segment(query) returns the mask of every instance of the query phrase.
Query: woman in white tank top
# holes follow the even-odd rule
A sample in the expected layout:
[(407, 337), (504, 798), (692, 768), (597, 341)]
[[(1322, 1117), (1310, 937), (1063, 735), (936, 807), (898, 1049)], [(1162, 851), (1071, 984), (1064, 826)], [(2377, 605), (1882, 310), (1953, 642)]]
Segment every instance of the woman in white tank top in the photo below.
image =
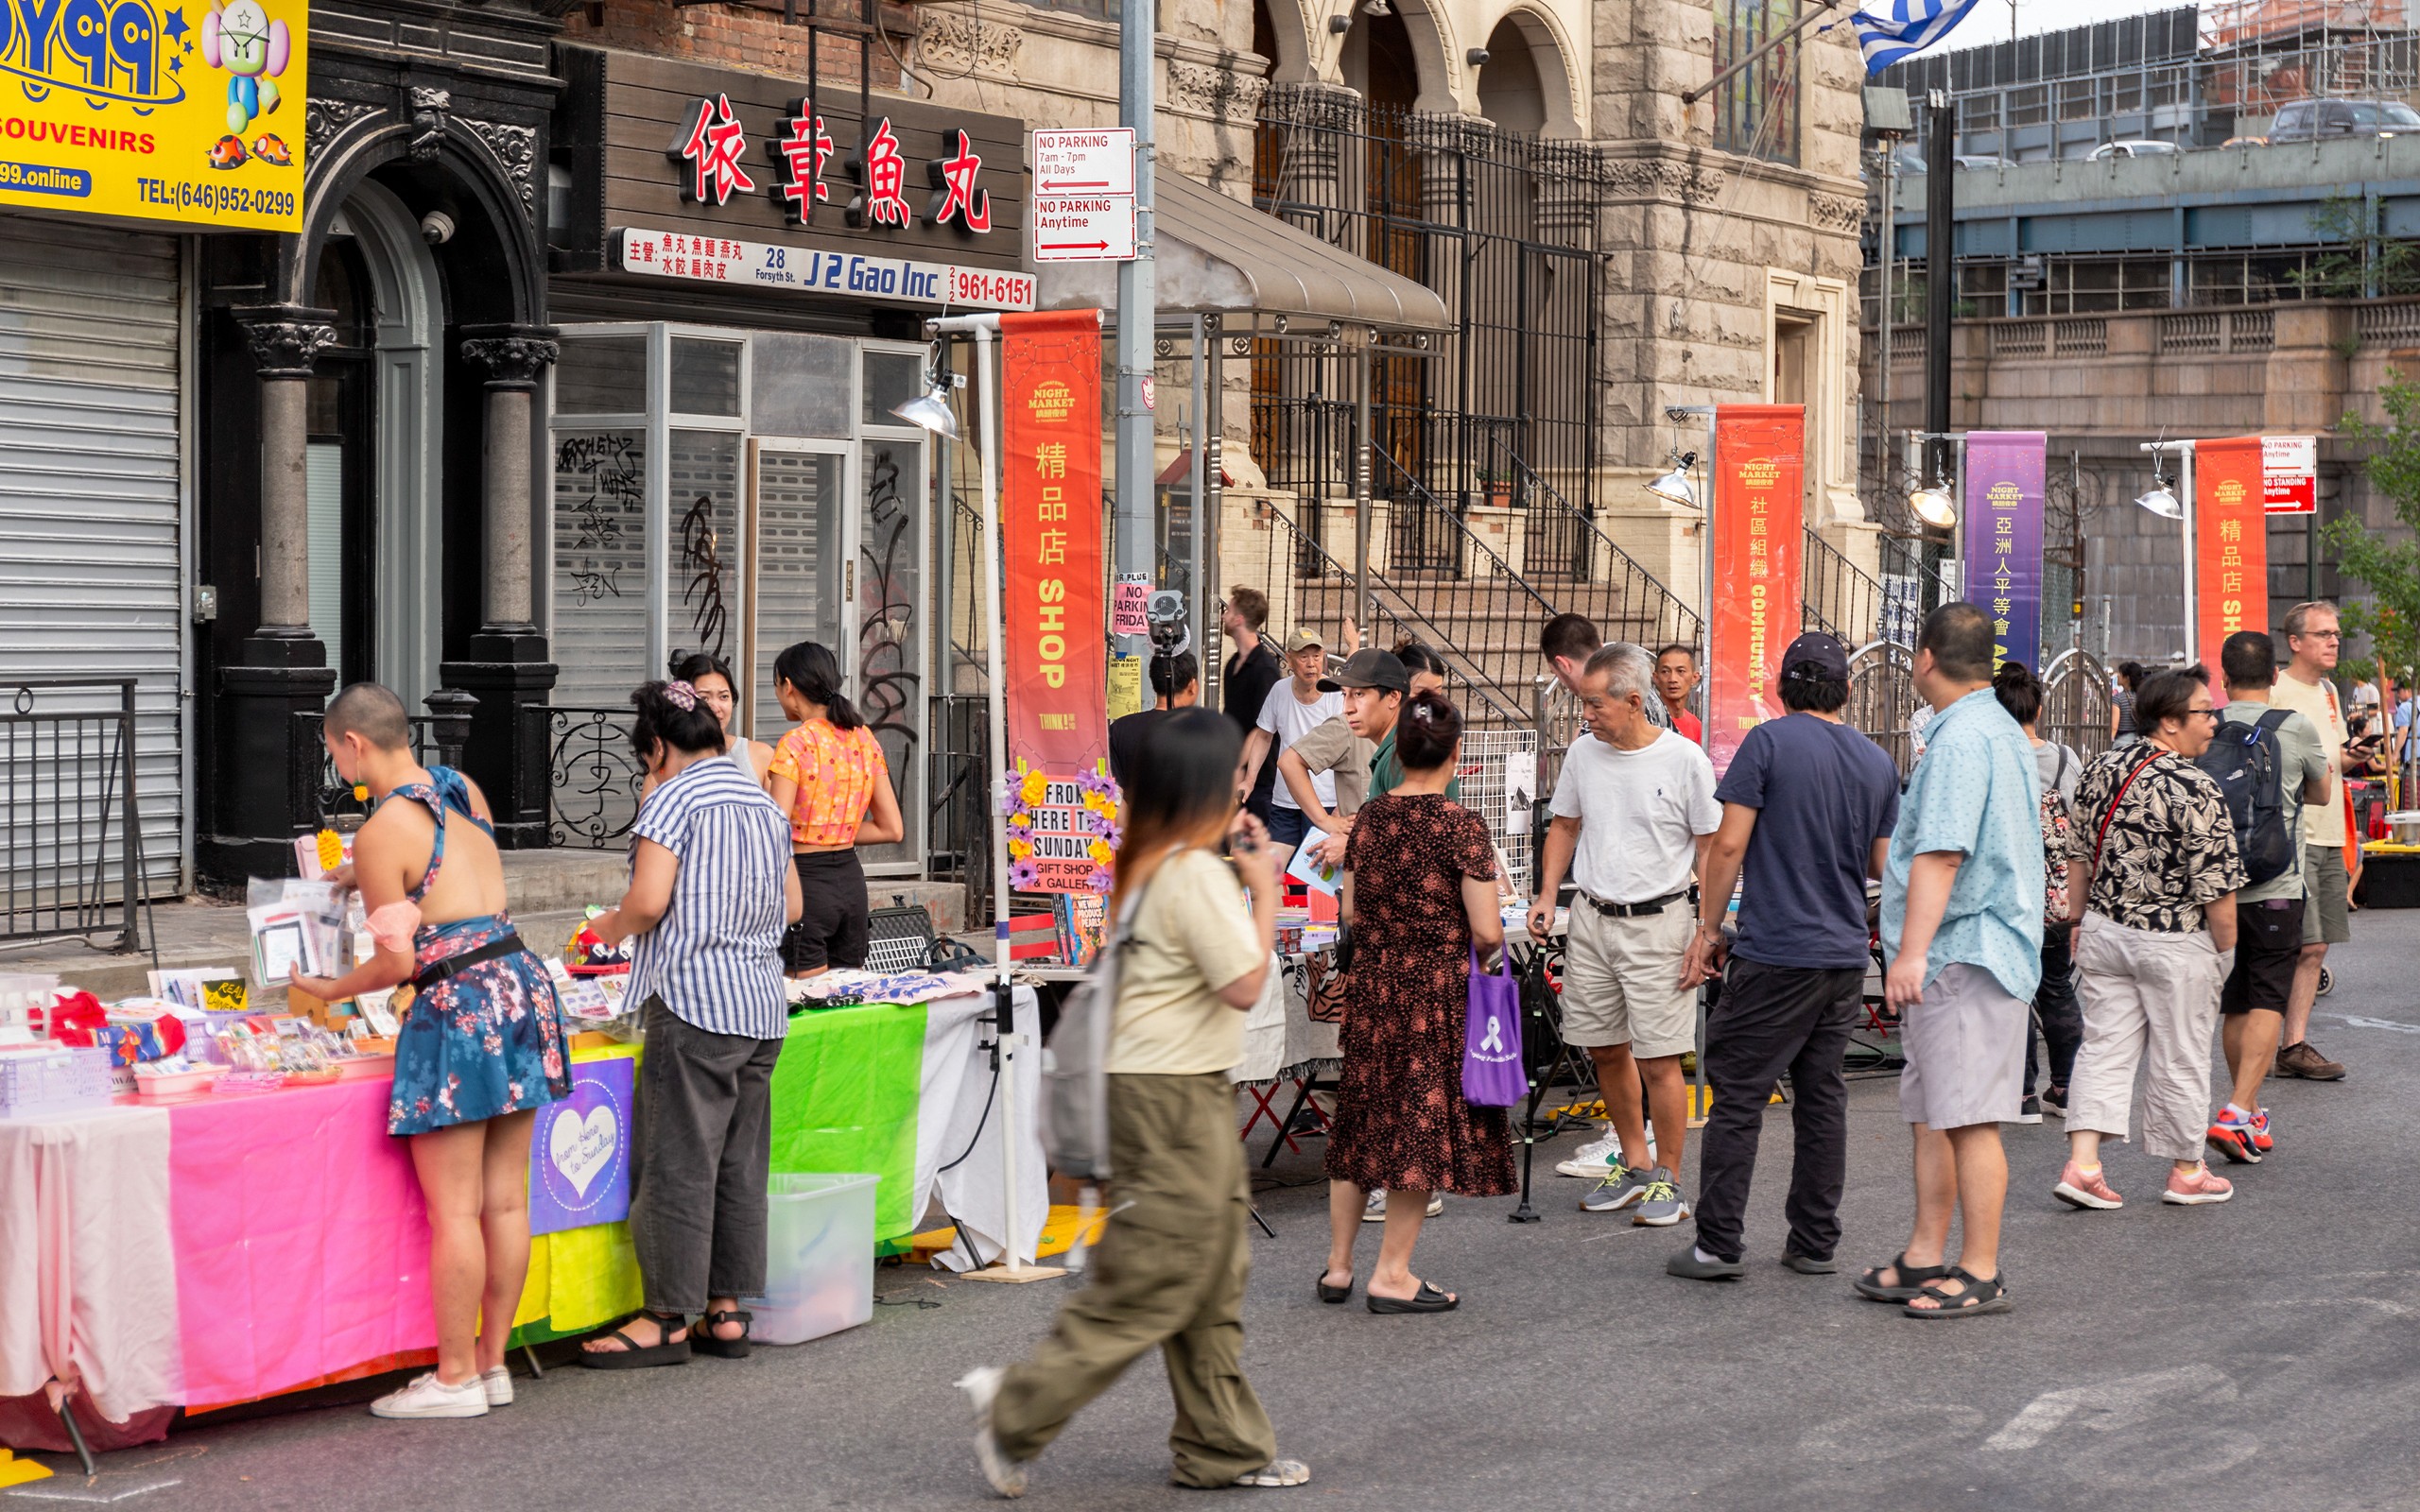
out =
[(733, 732), (736, 715), (735, 685), (727, 664), (719, 658), (704, 652), (675, 653), (668, 665), (673, 679), (688, 682), (717, 715), (728, 736), (725, 757), (748, 775), (760, 788), (767, 783), (766, 772), (772, 754), (770, 747)]

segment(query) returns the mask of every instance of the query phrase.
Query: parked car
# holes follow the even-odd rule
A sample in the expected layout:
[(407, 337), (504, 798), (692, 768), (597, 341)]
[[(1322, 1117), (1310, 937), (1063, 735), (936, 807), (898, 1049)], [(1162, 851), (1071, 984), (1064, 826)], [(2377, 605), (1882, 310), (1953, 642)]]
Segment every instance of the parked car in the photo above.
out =
[(2267, 135), (2271, 144), (2352, 137), (2383, 137), (2420, 131), (2420, 112), (2400, 101), (2381, 100), (2322, 99), (2291, 102), (2281, 107)]
[(2119, 158), (2143, 158), (2176, 154), (2182, 149), (2174, 143), (2152, 139), (2126, 139), (2105, 143), (2098, 146), (2089, 154), (2088, 161), (2098, 162)]
[(1955, 156), (1955, 166), (1962, 170), (1983, 170), (2002, 168), (2008, 165), (2005, 159), (1993, 155), (1962, 155)]
[(2269, 145), (2271, 139), (2267, 136), (2255, 134), (2230, 136), (2221, 144), (2222, 147), (2245, 147)]

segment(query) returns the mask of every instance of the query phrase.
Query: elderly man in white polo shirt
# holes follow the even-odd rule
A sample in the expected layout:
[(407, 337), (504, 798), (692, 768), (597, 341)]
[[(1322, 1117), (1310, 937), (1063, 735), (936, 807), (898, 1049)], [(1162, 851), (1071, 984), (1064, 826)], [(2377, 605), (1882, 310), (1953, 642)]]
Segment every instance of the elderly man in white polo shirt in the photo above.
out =
[[(1553, 816), (1528, 926), (1535, 938), (1546, 936), (1566, 868), (1580, 891), (1570, 910), (1563, 991), (1564, 1039), (1592, 1055), (1616, 1145), (1602, 1153), (1606, 1175), (1581, 1202), (1586, 1211), (1613, 1211), (1636, 1205), (1636, 1225), (1674, 1226), (1690, 1211), (1674, 1180), (1683, 1157), (1688, 1108), (1680, 1057), (1695, 1046), (1697, 988), (1684, 984), (1684, 964), (1696, 926), (1689, 888), (1721, 817), (1711, 764), (1702, 747), (1651, 721), (1653, 662), (1640, 648), (1615, 643), (1590, 656), (1578, 681), (1588, 732), (1569, 746), (1550, 805)], [(1641, 1074), (1655, 1138), (1650, 1142), (1642, 1108)]]

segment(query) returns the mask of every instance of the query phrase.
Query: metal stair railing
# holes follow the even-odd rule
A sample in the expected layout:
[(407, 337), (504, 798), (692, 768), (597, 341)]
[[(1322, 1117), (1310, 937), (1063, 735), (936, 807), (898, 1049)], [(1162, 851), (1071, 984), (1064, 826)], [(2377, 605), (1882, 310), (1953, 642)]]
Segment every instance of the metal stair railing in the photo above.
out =
[(1883, 634), (1884, 592), (1880, 583), (1845, 557), (1809, 526), (1804, 529), (1802, 630), (1830, 633), (1854, 648), (1876, 639), (1901, 639)]
[[(1592, 571), (1574, 574), (1575, 580), (1592, 581), (1609, 593), (1609, 602), (1591, 602), (1581, 610), (1600, 625), (1615, 619), (1638, 620), (1653, 627), (1641, 641), (1651, 647), (1667, 641), (1698, 644), (1703, 636), (1703, 618), (1607, 535), (1590, 515), (1576, 507), (1516, 452), (1506, 446), (1501, 453), (1525, 481), (1525, 486), (1579, 534), (1582, 542), (1593, 542), (1619, 578), (1593, 576), (1595, 556), (1592, 550), (1584, 564)], [(1652, 606), (1651, 612), (1640, 612), (1632, 607), (1642, 600)]]
[[(1460, 691), (1480, 707), (1468, 710), (1478, 720), (1504, 727), (1528, 727), (1530, 719), (1502, 679), (1468, 653), (1415, 605), (1404, 588), (1374, 571), (1369, 577), (1374, 624), (1363, 627), (1366, 644), (1386, 644), (1408, 638), (1419, 640), (1440, 653), (1461, 684)], [(1280, 584), (1316, 578), (1337, 584), (1335, 592), (1350, 595), (1353, 575), (1278, 509), (1267, 508), (1263, 517), (1270, 525), (1270, 547), (1263, 576), (1276, 599)]]

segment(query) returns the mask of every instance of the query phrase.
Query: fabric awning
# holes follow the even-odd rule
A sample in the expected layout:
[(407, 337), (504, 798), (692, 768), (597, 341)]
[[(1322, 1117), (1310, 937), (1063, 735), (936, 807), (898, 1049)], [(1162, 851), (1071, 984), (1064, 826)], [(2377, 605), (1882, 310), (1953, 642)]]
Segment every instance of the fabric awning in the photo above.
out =
[[(1454, 328), (1441, 297), (1419, 284), (1326, 244), (1319, 238), (1172, 171), (1156, 178), (1155, 248), (1158, 315), (1215, 314), (1238, 318), (1284, 316), (1290, 319), (1366, 325), (1383, 332), (1447, 332)], [(1038, 270), (1037, 309), (1116, 308), (1116, 263), (1043, 264)]]

